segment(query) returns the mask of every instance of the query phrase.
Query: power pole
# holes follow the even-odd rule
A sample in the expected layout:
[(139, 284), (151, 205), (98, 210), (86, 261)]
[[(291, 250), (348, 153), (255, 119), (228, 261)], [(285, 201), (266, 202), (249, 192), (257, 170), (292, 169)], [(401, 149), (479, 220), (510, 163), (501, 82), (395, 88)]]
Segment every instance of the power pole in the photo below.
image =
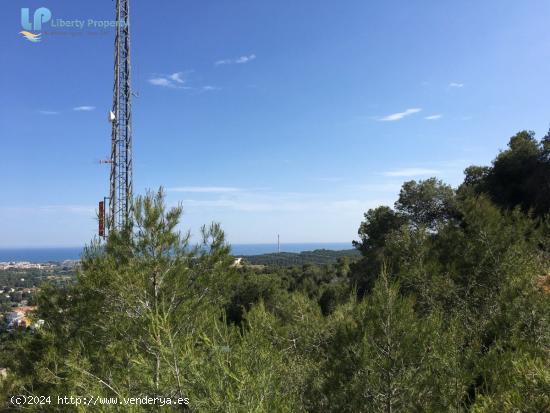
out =
[(130, 27), (129, 0), (116, 0), (116, 18), (117, 22), (115, 40), (113, 104), (109, 118), (112, 124), (111, 149), (110, 193), (109, 202), (109, 213), (107, 221), (107, 229), (110, 231), (123, 229), (127, 224), (131, 212), (132, 204), (132, 134), (131, 97), (132, 97), (131, 78), (130, 51)]

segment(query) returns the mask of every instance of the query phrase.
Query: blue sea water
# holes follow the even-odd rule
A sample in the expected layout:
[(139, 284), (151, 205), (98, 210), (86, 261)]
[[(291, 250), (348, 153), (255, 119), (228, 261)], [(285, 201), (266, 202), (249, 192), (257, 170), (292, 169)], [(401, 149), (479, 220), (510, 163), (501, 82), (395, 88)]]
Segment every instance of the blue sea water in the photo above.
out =
[[(338, 250), (345, 250), (354, 248), (350, 242), (346, 243), (293, 243), (281, 244), (281, 252), (292, 252), (297, 253), (305, 251), (312, 251), (317, 249)], [(272, 244), (238, 244), (232, 245), (232, 255), (255, 255), (271, 253), (277, 253), (277, 243)]]
[(79, 247), (73, 247), (69, 248), (5, 248), (0, 249), (0, 262), (22, 261), (37, 262), (36, 263), (53, 261), (58, 262), (66, 260), (78, 260), (80, 257), (83, 249)]
[[(53, 261), (58, 262), (66, 260), (78, 260), (82, 253), (82, 247), (72, 247), (68, 248), (0, 248), (0, 262), (22, 261), (37, 262), (46, 262)], [(288, 243), (286, 244), (281, 244), (281, 252), (295, 252), (310, 251), (318, 249), (339, 250), (352, 249), (351, 243)], [(232, 247), (232, 254), (237, 256), (256, 255), (277, 252), (277, 244), (234, 244)]]

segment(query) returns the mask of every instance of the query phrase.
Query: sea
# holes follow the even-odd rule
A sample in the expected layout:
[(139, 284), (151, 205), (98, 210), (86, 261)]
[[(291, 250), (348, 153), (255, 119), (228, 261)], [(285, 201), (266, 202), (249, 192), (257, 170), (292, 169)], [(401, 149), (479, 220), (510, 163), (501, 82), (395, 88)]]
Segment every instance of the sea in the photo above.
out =
[[(67, 260), (79, 260), (83, 250), (83, 247), (66, 247), (34, 248), (0, 248), (0, 262), (9, 262), (26, 261), (35, 263), (50, 262), (61, 262)], [(287, 243), (279, 245), (281, 252), (290, 252), (297, 253), (305, 251), (311, 251), (319, 249), (336, 250), (347, 250), (353, 248), (351, 243), (336, 242), (334, 243)], [(237, 256), (244, 256), (265, 254), (277, 252), (277, 244), (233, 244), (231, 247), (231, 254)]]

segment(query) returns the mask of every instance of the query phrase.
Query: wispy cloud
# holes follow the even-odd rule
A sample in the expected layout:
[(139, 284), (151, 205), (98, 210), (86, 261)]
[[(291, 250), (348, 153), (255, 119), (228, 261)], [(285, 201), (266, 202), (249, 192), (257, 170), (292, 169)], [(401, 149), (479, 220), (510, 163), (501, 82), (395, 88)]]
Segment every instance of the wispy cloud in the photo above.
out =
[(96, 109), (96, 107), (94, 106), (78, 106), (73, 108), (74, 111), (92, 111)]
[(433, 114), (435, 115), (430, 115), (425, 117), (424, 119), (429, 120), (437, 120), (442, 118), (444, 116), (441, 114)]
[(464, 87), (464, 83), (452, 82), (449, 85), (449, 87), (454, 88), (462, 88)]
[(424, 176), (431, 175), (431, 176), (439, 174), (440, 171), (432, 169), (418, 168), (405, 168), (396, 170), (384, 172), (383, 175), (390, 177), (407, 177)]
[(183, 187), (179, 187), (167, 188), (167, 192), (191, 193), (233, 193), (242, 191), (242, 188), (232, 187), (205, 186), (187, 186)]
[[(181, 197), (176, 194), (171, 194), (171, 199), (183, 205), (185, 211), (203, 212), (207, 209), (222, 211), (235, 211), (255, 213), (271, 212), (294, 213), (292, 212), (307, 213), (323, 211), (329, 213), (349, 212), (360, 216), (373, 200), (353, 197), (345, 198), (322, 193), (300, 192), (282, 192), (272, 191), (268, 188), (248, 188), (208, 186), (193, 186), (189, 187), (169, 188), (166, 191), (183, 193)], [(185, 193), (192, 193), (186, 197)], [(381, 203), (377, 201), (375, 204)]]
[(223, 198), (203, 200), (201, 199), (185, 199), (180, 201), (183, 205), (184, 209), (206, 208), (220, 210), (232, 210), (244, 212), (300, 212), (323, 211), (336, 213), (346, 211), (353, 211), (359, 214), (363, 212), (368, 201), (357, 199), (327, 199), (323, 197), (307, 194), (277, 194), (273, 193), (260, 196), (252, 194), (247, 194), (233, 198)]
[(171, 81), (169, 79), (165, 78), (150, 78), (149, 81), (150, 84), (157, 86), (163, 86), (167, 87), (171, 85)]
[(216, 91), (221, 89), (218, 87), (213, 86), (209, 85), (206, 85), (201, 88), (202, 91)]
[(43, 115), (57, 115), (61, 112), (56, 111), (46, 110), (39, 110), (38, 112)]
[(177, 72), (168, 76), (168, 77), (171, 81), (176, 83), (181, 84), (185, 83), (185, 81), (183, 77), (183, 73), (181, 72)]
[(397, 121), (417, 113), (421, 112), (423, 110), (420, 108), (409, 108), (402, 112), (394, 113), (378, 119), (381, 121)]
[(251, 55), (247, 55), (241, 56), (236, 58), (219, 60), (215, 62), (216, 67), (217, 66), (221, 65), (238, 64), (243, 64), (248, 63), (256, 59), (256, 55), (254, 54), (249, 54)]
[(198, 93), (215, 91), (221, 88), (212, 85), (208, 85), (200, 86), (190, 84), (189, 74), (193, 71), (189, 71), (187, 72), (178, 72), (167, 75), (157, 75), (154, 77), (152, 77), (148, 80), (151, 85), (156, 86), (167, 88), (176, 89), (183, 89), (191, 91)]
[(252, 54), (248, 56), (242, 56), (236, 59), (235, 62), (235, 63), (239, 64), (248, 63), (248, 62), (256, 59), (256, 55)]
[(61, 204), (62, 205), (50, 205), (28, 206), (0, 206), (0, 213), (8, 213), (21, 214), (30, 213), (35, 214), (39, 213), (58, 214), (65, 214), (88, 215), (93, 216), (95, 213), (95, 207), (90, 205), (79, 205), (69, 204), (65, 205)]
[(167, 75), (164, 75), (153, 77), (149, 79), (149, 83), (155, 86), (173, 88), (187, 89), (190, 87), (184, 86), (186, 81), (184, 72), (178, 72)]

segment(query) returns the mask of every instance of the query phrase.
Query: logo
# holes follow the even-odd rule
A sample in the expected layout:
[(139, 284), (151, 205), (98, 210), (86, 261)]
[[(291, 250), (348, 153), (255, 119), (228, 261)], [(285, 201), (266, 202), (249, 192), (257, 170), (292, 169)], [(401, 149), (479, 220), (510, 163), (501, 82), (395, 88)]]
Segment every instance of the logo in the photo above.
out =
[(39, 7), (34, 13), (32, 23), (30, 17), (30, 12), (29, 8), (21, 8), (21, 25), (24, 30), (20, 32), (26, 39), (32, 42), (39, 42), (41, 39), (41, 33), (34, 33), (31, 31), (38, 31), (38, 32), (42, 30), (42, 24), (46, 23), (51, 20), (52, 15), (50, 9), (43, 7)]

